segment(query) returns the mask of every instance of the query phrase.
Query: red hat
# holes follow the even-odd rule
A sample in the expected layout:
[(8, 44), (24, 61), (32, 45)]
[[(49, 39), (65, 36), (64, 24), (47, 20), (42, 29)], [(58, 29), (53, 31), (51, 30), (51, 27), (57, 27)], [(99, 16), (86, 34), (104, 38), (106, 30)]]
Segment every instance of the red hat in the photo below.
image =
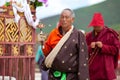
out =
[(101, 13), (100, 12), (96, 12), (96, 14), (95, 12), (93, 18), (91, 22), (88, 26), (89, 27), (93, 26), (93, 27), (97, 26), (104, 27), (104, 21)]

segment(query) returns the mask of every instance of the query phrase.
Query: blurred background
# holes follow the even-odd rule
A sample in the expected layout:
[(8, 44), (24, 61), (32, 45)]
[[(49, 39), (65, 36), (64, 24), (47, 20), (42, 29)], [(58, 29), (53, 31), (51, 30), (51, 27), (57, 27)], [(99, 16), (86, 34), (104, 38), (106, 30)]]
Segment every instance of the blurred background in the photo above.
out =
[[(52, 29), (56, 27), (56, 25), (59, 20), (59, 16), (61, 12), (64, 8), (69, 8), (73, 10), (74, 10), (75, 14), (75, 20), (74, 25), (77, 29), (81, 29), (85, 31), (86, 32), (88, 32), (93, 29), (87, 27), (91, 20), (94, 12), (100, 12), (102, 13), (104, 18), (105, 24), (106, 25), (111, 28), (112, 28), (118, 32), (119, 32), (120, 35), (120, 9), (119, 11), (120, 7), (120, 0), (48, 0), (47, 4), (45, 6), (37, 7), (36, 10), (36, 17), (40, 19), (42, 23), (43, 23), (47, 26), (46, 27), (42, 29), (44, 34), (49, 34), (49, 33)], [(0, 0), (0, 6), (4, 5), (6, 1), (11, 1), (9, 0)], [(36, 74), (36, 80), (40, 79), (41, 74)], [(120, 70), (120, 66), (119, 64), (119, 69), (117, 70), (117, 74), (119, 74)], [(38, 29), (36, 30), (37, 34), (40, 33), (40, 29)], [(37, 67), (38, 70), (37, 71), (36, 69), (37, 73), (39, 73), (39, 70)], [(39, 44), (38, 42), (37, 47)], [(120, 80), (119, 77), (118, 80)], [(120, 60), (119, 63), (120, 64)]]
[[(85, 30), (85, 32), (87, 32), (91, 30), (91, 28), (87, 28), (87, 27), (91, 20), (94, 12), (101, 12), (103, 15), (105, 22), (105, 23), (107, 26), (112, 28), (116, 30), (120, 30), (120, 9), (119, 11), (120, 5), (119, 6), (120, 0), (47, 0), (47, 5), (43, 4), (46, 6), (41, 6), (36, 8), (36, 17), (40, 19), (42, 23), (43, 23), (47, 26), (42, 30), (46, 33), (49, 33), (55, 26), (56, 28), (56, 25), (59, 20), (59, 15), (64, 8), (69, 8), (73, 10), (74, 10), (76, 17), (75, 16), (75, 21), (74, 25), (76, 28)], [(11, 1), (9, 0), (0, 0), (0, 6), (2, 6), (7, 1)], [(39, 29), (37, 29), (37, 32), (39, 32)]]
[[(61, 11), (65, 8), (70, 8), (74, 10), (76, 16), (75, 19), (74, 25), (76, 28), (85, 30), (85, 32), (87, 32), (91, 30), (91, 28), (87, 28), (87, 27), (91, 20), (94, 12), (101, 12), (103, 15), (105, 22), (105, 23), (107, 26), (112, 28), (118, 31), (120, 30), (120, 9), (119, 11), (120, 5), (119, 6), (120, 0), (49, 0), (48, 3), (48, 7), (41, 7), (38, 9), (37, 10), (37, 16), (40, 17), (41, 21), (47, 26), (42, 30), (47, 33), (49, 33), (55, 26), (56, 28), (56, 25), (59, 20), (59, 15)], [(39, 32), (39, 30), (36, 31)]]

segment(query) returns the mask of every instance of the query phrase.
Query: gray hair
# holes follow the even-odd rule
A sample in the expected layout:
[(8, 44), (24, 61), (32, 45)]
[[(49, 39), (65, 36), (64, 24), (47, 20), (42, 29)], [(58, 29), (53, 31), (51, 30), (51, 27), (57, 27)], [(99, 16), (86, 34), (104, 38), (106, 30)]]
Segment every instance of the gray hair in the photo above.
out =
[(74, 11), (68, 8), (67, 8), (62, 11), (62, 12), (66, 10), (70, 11), (71, 13), (72, 18), (75, 18), (75, 14)]

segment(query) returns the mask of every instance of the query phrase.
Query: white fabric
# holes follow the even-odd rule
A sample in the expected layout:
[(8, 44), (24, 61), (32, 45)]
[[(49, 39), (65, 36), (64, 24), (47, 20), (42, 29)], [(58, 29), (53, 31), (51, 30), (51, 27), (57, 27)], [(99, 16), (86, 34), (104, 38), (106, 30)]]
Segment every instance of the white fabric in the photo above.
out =
[(63, 45), (67, 40), (70, 36), (73, 30), (73, 25), (72, 27), (61, 39), (54, 48), (49, 54), (46, 58), (45, 60), (45, 64), (47, 68), (51, 68), (53, 62), (56, 56)]
[[(36, 29), (38, 24), (39, 24), (39, 19), (36, 19), (35, 23), (32, 17), (32, 14), (30, 9), (29, 4), (28, 5), (26, 0), (21, 0), (22, 7), (17, 6), (15, 3), (12, 3), (14, 15), (15, 15), (15, 22), (18, 23), (18, 22), (20, 18), (20, 17), (17, 12), (17, 11), (22, 12), (24, 12), (24, 15), (26, 19), (28, 24), (34, 28)], [(16, 0), (18, 1), (20, 0)]]
[(17, 78), (10, 76), (0, 76), (0, 80), (3, 80), (3, 77), (4, 77), (4, 80), (6, 80), (10, 80), (11, 77), (11, 80), (17, 80), (15, 79)]

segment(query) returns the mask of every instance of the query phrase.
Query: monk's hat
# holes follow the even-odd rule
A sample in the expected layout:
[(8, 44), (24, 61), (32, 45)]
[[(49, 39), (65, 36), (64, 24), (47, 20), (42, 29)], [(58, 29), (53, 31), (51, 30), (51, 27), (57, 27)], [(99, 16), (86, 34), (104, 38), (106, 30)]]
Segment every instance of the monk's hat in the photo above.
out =
[(93, 16), (93, 18), (91, 22), (88, 26), (89, 27), (93, 27), (97, 26), (104, 27), (104, 20), (101, 13), (99, 12), (95, 12)]

